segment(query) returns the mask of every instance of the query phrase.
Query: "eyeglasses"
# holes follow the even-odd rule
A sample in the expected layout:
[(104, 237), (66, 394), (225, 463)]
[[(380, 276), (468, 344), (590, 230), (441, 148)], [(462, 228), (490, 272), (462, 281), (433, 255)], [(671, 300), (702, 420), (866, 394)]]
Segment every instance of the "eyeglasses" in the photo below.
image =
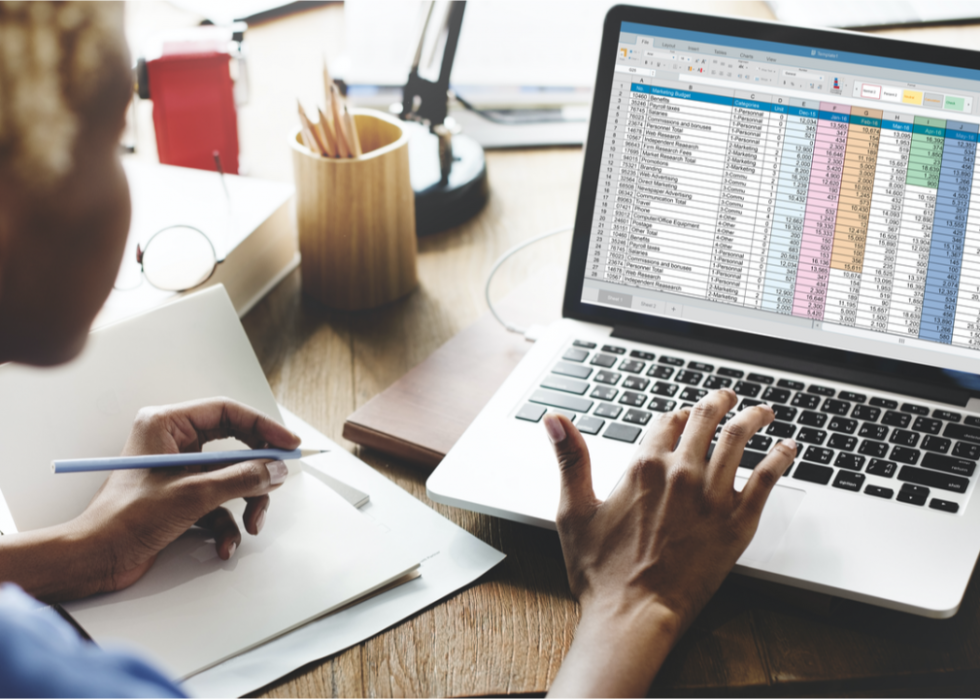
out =
[[(144, 246), (137, 245), (136, 260), (140, 267), (143, 277), (153, 286), (161, 290), (178, 292), (192, 289), (205, 283), (213, 274), (217, 266), (224, 259), (219, 259), (211, 239), (202, 231), (190, 225), (174, 225), (162, 229), (153, 234)], [(114, 288), (118, 290), (128, 290), (139, 286), (139, 280), (132, 284), (132, 274), (125, 282), (122, 270)]]

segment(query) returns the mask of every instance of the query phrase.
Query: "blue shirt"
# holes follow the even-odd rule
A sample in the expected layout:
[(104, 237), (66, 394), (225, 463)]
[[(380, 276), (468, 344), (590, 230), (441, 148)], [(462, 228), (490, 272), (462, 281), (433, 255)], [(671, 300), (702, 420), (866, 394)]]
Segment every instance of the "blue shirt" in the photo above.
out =
[(186, 697), (179, 687), (155, 668), (132, 653), (116, 650), (105, 650), (81, 638), (72, 626), (59, 616), (57, 612), (28, 596), (17, 585), (3, 584), (0, 588), (0, 696), (7, 697), (121, 697)]

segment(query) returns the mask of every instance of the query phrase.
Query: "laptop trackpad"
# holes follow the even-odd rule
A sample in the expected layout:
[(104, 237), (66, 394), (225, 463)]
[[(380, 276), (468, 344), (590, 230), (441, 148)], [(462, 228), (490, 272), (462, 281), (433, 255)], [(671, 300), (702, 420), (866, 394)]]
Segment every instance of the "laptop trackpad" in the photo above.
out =
[[(753, 539), (737, 562), (743, 565), (762, 565), (768, 562), (781, 541), (806, 493), (805, 491), (780, 485), (776, 485), (770, 494), (762, 513), (758, 529)], [(736, 489), (740, 491), (744, 485), (744, 479), (736, 479)]]

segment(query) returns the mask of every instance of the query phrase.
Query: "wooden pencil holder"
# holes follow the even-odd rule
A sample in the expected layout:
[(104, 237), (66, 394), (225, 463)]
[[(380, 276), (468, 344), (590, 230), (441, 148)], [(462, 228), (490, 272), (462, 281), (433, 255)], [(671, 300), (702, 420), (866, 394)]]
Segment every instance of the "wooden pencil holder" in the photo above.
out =
[(408, 137), (398, 120), (383, 113), (369, 110), (352, 110), (364, 155), (355, 159), (332, 159), (315, 154), (303, 145), (298, 130), (292, 140), (303, 292), (329, 307), (344, 310), (362, 310), (376, 307), (404, 296), (418, 285), (414, 198), (409, 171)]

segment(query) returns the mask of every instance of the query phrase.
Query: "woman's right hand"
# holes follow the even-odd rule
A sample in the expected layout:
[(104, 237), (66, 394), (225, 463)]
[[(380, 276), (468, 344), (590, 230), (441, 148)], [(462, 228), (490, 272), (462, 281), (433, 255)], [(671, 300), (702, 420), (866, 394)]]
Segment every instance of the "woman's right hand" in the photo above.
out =
[(561, 472), (561, 495), (557, 523), (572, 592), (581, 601), (582, 619), (574, 644), (551, 690), (558, 694), (634, 695), (645, 693), (666, 653), (721, 584), (753, 537), (768, 495), (797, 454), (793, 440), (777, 444), (753, 472), (741, 493), (734, 490), (735, 476), (746, 441), (775, 418), (770, 407), (762, 405), (744, 409), (724, 424), (710, 460), (705, 457), (721, 419), (736, 406), (738, 397), (728, 389), (707, 394), (694, 407), (665, 414), (654, 420), (618, 486), (605, 502), (597, 499), (592, 487), (590, 453), (581, 435), (568, 419), (554, 415), (545, 416), (545, 427), (556, 451)]

